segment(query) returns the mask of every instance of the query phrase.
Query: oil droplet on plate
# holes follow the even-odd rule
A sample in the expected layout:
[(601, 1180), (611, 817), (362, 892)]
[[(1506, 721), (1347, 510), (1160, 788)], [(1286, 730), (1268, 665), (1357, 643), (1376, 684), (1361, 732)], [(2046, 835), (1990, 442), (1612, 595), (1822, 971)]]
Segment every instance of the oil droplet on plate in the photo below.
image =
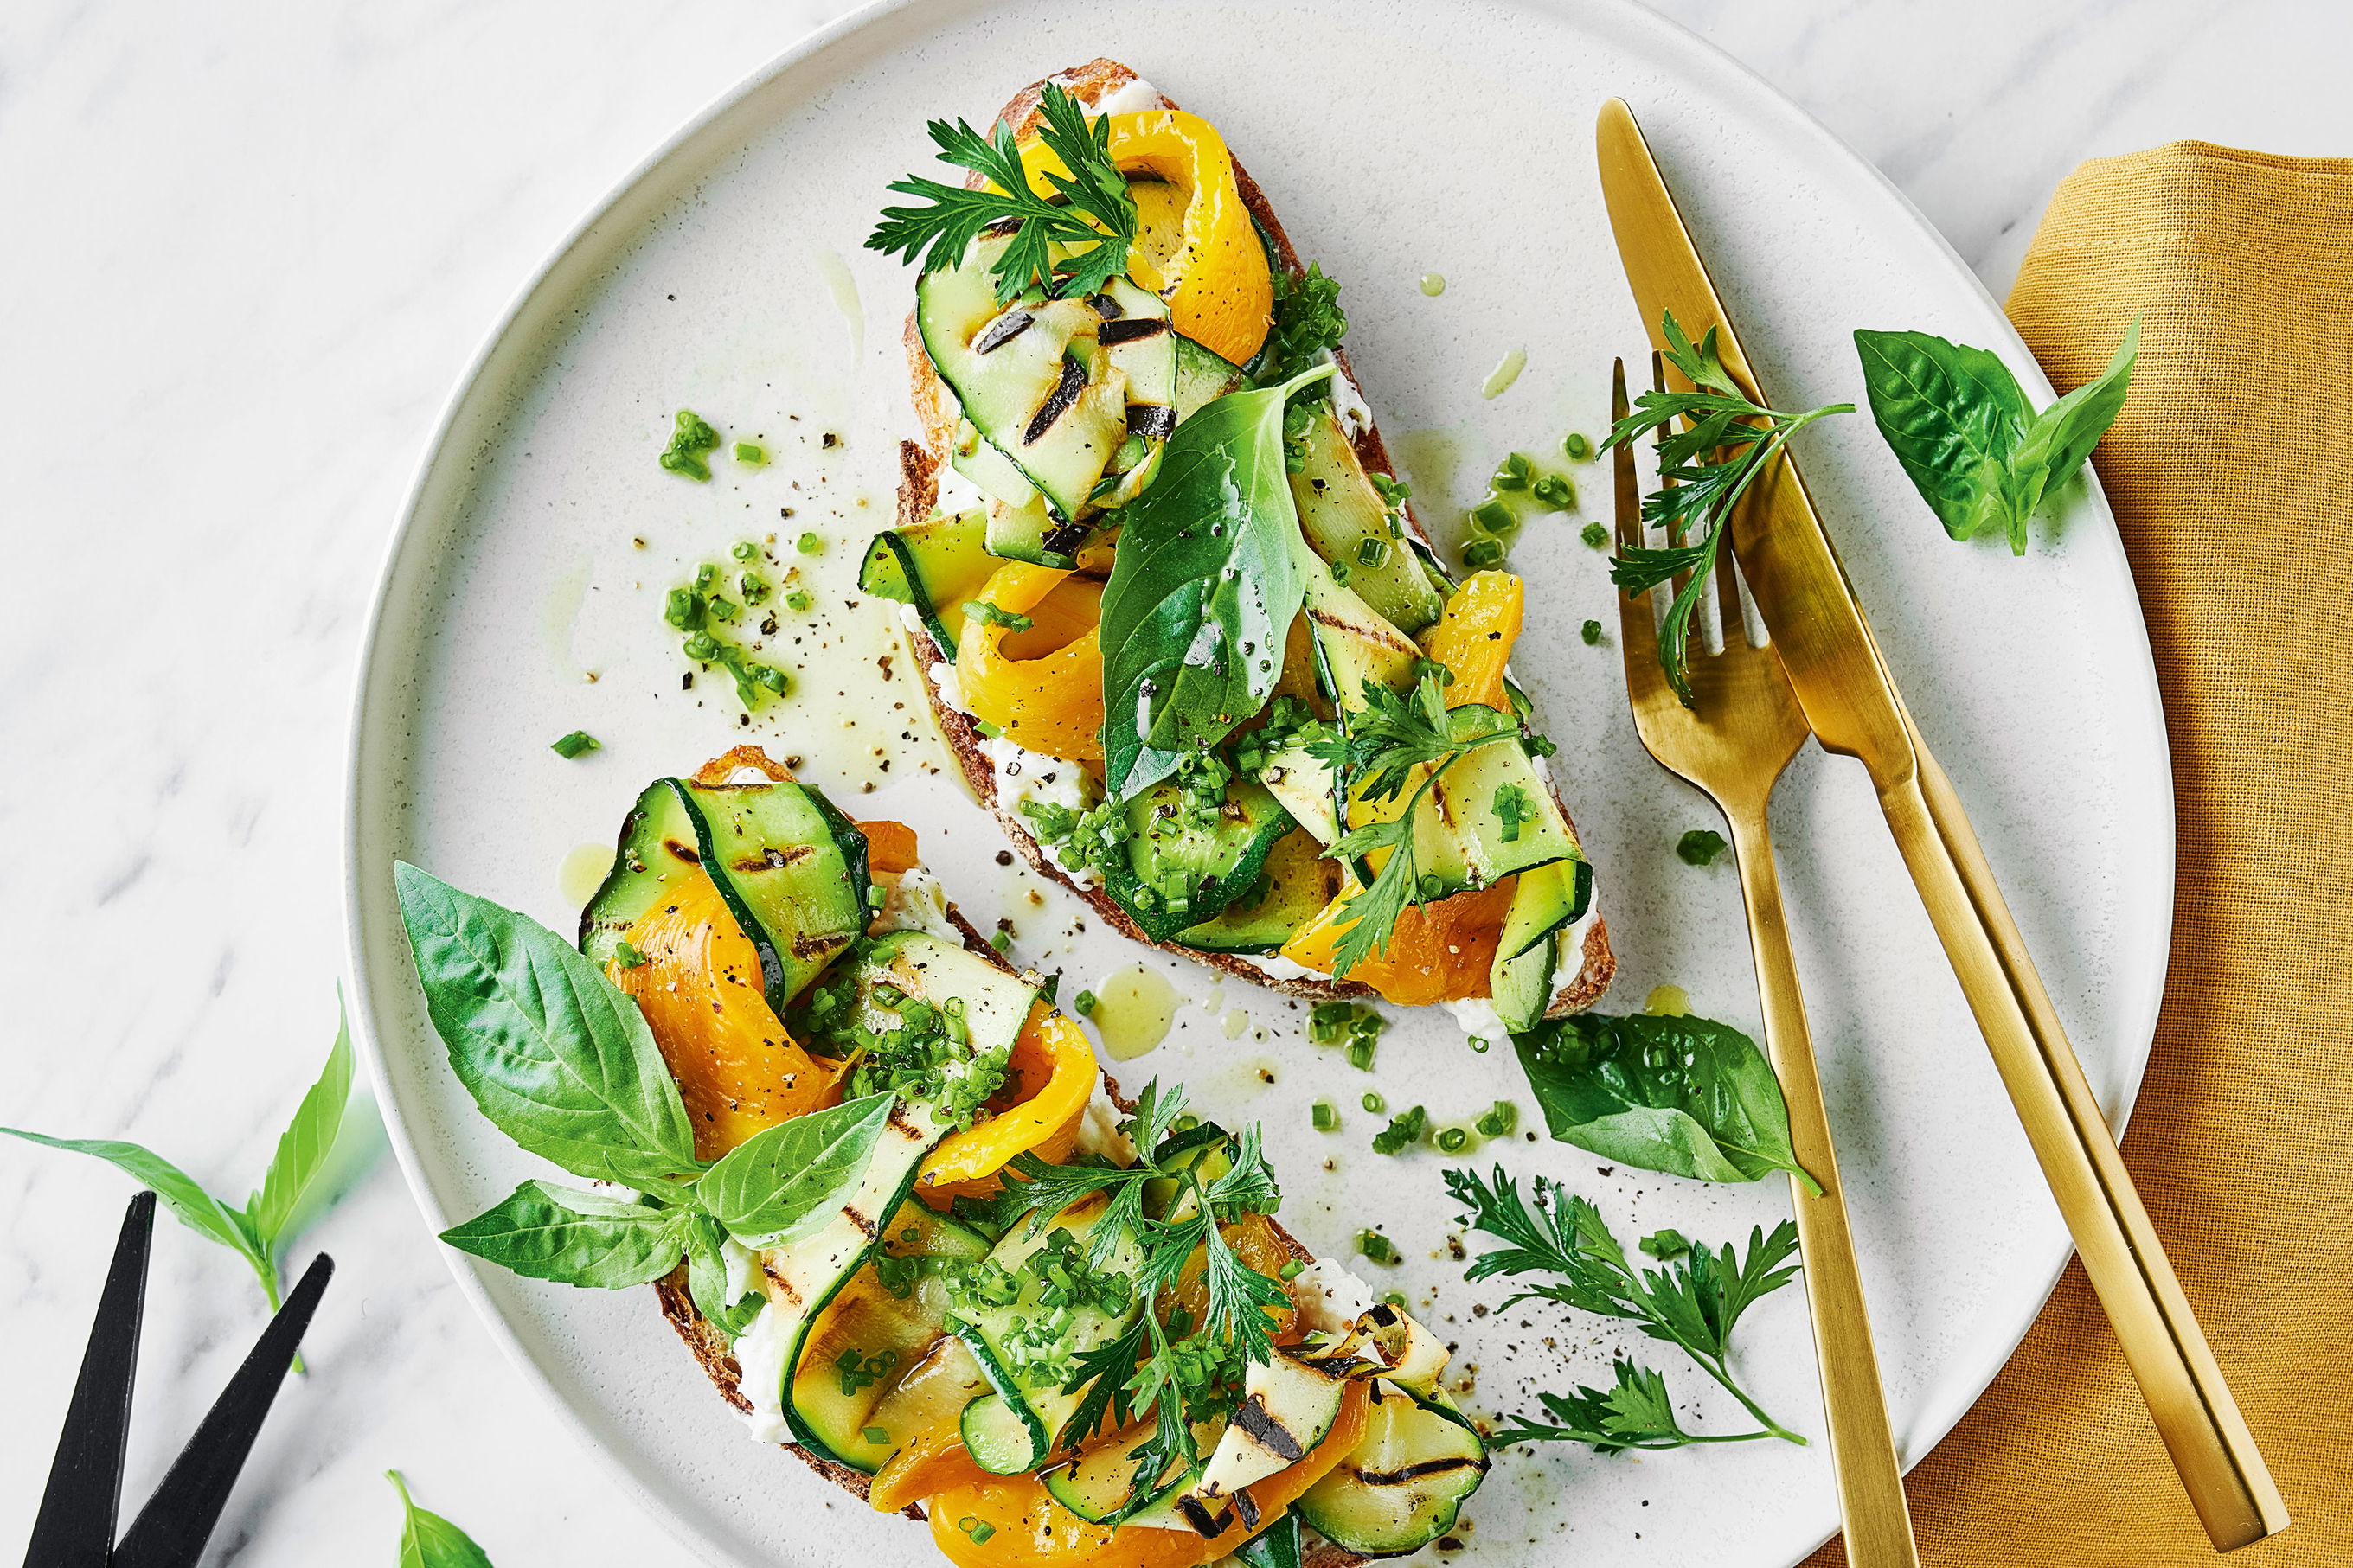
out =
[(853, 363), (863, 359), (864, 314), (855, 280), (843, 258), (832, 249), (815, 251), (813, 258), (817, 268), (827, 285), (833, 301), (849, 326)]
[(559, 889), (567, 905), (576, 908), (586, 906), (612, 869), (616, 852), (610, 844), (583, 843), (566, 853), (560, 863), (557, 877)]
[(1683, 988), (1672, 984), (1662, 984), (1653, 988), (1647, 996), (1644, 1006), (1645, 1014), (1655, 1016), (1683, 1016), (1689, 1015), (1690, 1007), (1688, 995)]
[(1221, 1021), (1221, 1026), (1224, 1037), (1229, 1039), (1239, 1039), (1250, 1027), (1250, 1016), (1244, 1009), (1235, 1008), (1224, 1012)]
[(1165, 1039), (1176, 1011), (1184, 999), (1175, 986), (1157, 971), (1134, 964), (1110, 974), (1095, 986), (1096, 1005), (1091, 1016), (1109, 1056), (1115, 1061), (1131, 1060), (1154, 1049)]
[(1436, 297), (1442, 294), (1446, 287), (1446, 281), (1441, 274), (1433, 271), (1423, 274), (1419, 280), (1419, 289), (1426, 297)]
[(1505, 354), (1481, 386), (1482, 398), (1492, 400), (1509, 389), (1520, 375), (1527, 360), (1525, 349), (1514, 348)]

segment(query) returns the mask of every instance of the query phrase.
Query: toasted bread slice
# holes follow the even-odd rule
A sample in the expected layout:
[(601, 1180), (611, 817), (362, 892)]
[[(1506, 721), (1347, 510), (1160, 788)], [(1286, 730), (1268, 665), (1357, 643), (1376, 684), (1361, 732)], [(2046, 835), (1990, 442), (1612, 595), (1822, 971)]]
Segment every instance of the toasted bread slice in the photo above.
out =
[[(1077, 892), (1110, 925), (1130, 939), (1290, 994), (1314, 998), (1372, 996), (1371, 988), (1347, 980), (1274, 978), (1243, 957), (1153, 942), (1103, 889), (1084, 886), (1067, 873), (1036, 840), (1018, 814), (997, 799), (996, 776), (973, 719), (942, 696), (933, 668), (947, 657), (926, 632), (910, 625), (904, 632), (938, 724), (972, 792), (997, 817), (1008, 837), (1035, 871)], [(955, 423), (943, 384), (923, 346), (912, 311), (903, 329), (913, 405), (924, 431), (923, 443), (902, 442), (897, 521), (902, 527), (923, 521), (937, 502), (939, 472), (951, 448)], [(1585, 931), (1581, 966), (1548, 1004), (1548, 1017), (1579, 1012), (1598, 1002), (1613, 977), (1616, 964), (1605, 921), (1597, 916)], [(1138, 78), (1132, 68), (1105, 58), (1051, 78), (1082, 103), (1091, 106)], [(1260, 188), (1237, 160), (1234, 170), (1240, 196), (1275, 247), (1282, 268), (1293, 273), (1303, 270), (1299, 257)], [(1376, 425), (1368, 421), (1352, 442), (1366, 471), (1392, 474), (1397, 470)], [(1007, 104), (1000, 117), (1019, 133), (1036, 119), (1043, 80), (1025, 89)], [(1355, 380), (1345, 349), (1333, 350), (1342, 374)], [(1407, 503), (1407, 524), (1426, 542), (1429, 536)], [(1179, 107), (1162, 94), (1160, 104), (1171, 110)], [(977, 187), (981, 177), (973, 174), (965, 184)]]

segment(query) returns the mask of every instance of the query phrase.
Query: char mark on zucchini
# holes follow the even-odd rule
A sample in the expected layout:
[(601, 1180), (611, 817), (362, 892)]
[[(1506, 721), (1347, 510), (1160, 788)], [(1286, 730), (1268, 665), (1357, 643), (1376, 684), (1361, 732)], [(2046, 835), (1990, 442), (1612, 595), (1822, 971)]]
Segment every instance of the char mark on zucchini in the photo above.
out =
[(1029, 310), (1016, 310), (1004, 313), (987, 327), (974, 342), (974, 352), (978, 354), (987, 354), (1010, 341), (1030, 326), (1036, 318)]
[(665, 837), (662, 841), (663, 848), (676, 858), (689, 865), (700, 866), (701, 862), (700, 855), (693, 846), (684, 844), (673, 838)]
[(772, 847), (765, 848), (759, 854), (742, 857), (732, 863), (732, 868), (737, 871), (750, 873), (786, 868), (817, 853), (813, 846), (797, 845), (782, 849)]
[(1465, 1469), (1484, 1469), (1484, 1461), (1466, 1457), (1452, 1457), (1414, 1464), (1392, 1471), (1376, 1471), (1352, 1466), (1345, 1467), (1366, 1484), (1377, 1487), (1401, 1486), (1414, 1479)]
[(1107, 292), (1095, 294), (1090, 301), (1101, 319), (1107, 321), (1119, 320), (1124, 315), (1124, 309), (1116, 299)]
[(1148, 440), (1166, 440), (1174, 431), (1177, 422), (1176, 410), (1170, 405), (1131, 405), (1128, 416), (1130, 432)]
[(1236, 1408), (1230, 1421), (1286, 1463), (1294, 1462), (1304, 1457), (1305, 1449), (1290, 1431), (1266, 1411), (1262, 1398), (1253, 1394)]
[(1025, 446), (1034, 445), (1043, 438), (1063, 414), (1071, 407), (1087, 384), (1086, 372), (1074, 360), (1064, 358), (1056, 387), (1037, 411), (1025, 429), (1022, 439)]
[(1098, 331), (1098, 343), (1108, 347), (1148, 338), (1167, 330), (1166, 321), (1155, 318), (1109, 320)]

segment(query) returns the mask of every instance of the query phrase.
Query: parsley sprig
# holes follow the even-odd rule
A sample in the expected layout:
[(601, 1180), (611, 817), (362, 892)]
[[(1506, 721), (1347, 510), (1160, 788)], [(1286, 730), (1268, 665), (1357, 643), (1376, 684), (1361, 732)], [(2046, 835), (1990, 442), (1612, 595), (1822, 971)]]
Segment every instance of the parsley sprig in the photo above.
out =
[(1750, 401), (1723, 368), (1713, 326), (1694, 346), (1669, 311), (1662, 320), (1669, 362), (1699, 390), (1690, 392), (1651, 391), (1641, 394), (1629, 416), (1613, 426), (1604, 451), (1646, 435), (1657, 435), (1661, 488), (1642, 499), (1644, 524), (1667, 529), (1669, 543), (1664, 548), (1622, 548), (1609, 564), (1612, 582), (1630, 595), (1688, 572), (1657, 633), (1659, 661), (1685, 707), (1696, 705), (1688, 675), (1687, 645), (1692, 622), (1709, 576), (1721, 558), (1725, 522), (1735, 504), (1797, 431), (1822, 416), (1854, 412), (1852, 404), (1836, 404), (1789, 416)]
[[(1131, 1455), (1138, 1463), (1133, 1489), (1140, 1492), (1200, 1458), (1192, 1424), (1223, 1417), (1235, 1403), (1247, 1365), (1267, 1363), (1273, 1351), (1270, 1314), (1290, 1304), (1282, 1283), (1249, 1267), (1219, 1228), (1249, 1213), (1272, 1213), (1281, 1193), (1263, 1158), (1260, 1128), (1252, 1123), (1229, 1139), (1230, 1167), (1205, 1179), (1198, 1140), (1178, 1137), (1187, 1101), (1180, 1086), (1162, 1090), (1155, 1081), (1145, 1088), (1127, 1130), (1141, 1156), (1134, 1167), (1050, 1164), (1026, 1152), (1012, 1162), (1018, 1181), (1007, 1184), (1008, 1217), (1039, 1227), (1074, 1203), (1105, 1194), (1111, 1206), (1092, 1228), (1089, 1260), (1100, 1268), (1125, 1235), (1133, 1237), (1142, 1257), (1134, 1286), (1148, 1306), (1121, 1335), (1082, 1355), (1063, 1391), (1082, 1395), (1057, 1438), (1058, 1447), (1071, 1447), (1109, 1423), (1115, 1428), (1150, 1415), (1155, 1430)], [(1198, 1254), (1204, 1302), (1199, 1321), (1165, 1299), (1184, 1282)], [(1156, 1217), (1145, 1208), (1154, 1183), (1176, 1184)]]
[[(1054, 194), (1041, 196), (1031, 187), (1012, 128), (1000, 120), (986, 136), (965, 121), (932, 121), (927, 128), (943, 162), (980, 174), (990, 183), (978, 191), (913, 174), (888, 185), (890, 191), (924, 199), (929, 205), (886, 207), (865, 247), (913, 259), (922, 251), (924, 272), (954, 268), (983, 231), (1010, 224), (1009, 241), (992, 267), (998, 302), (1008, 303), (1034, 289), (1051, 296), (1092, 294), (1127, 270), (1129, 247), (1138, 234), (1138, 215), (1124, 177), (1110, 157), (1108, 117), (1089, 121), (1080, 104), (1058, 85), (1049, 82), (1040, 95), (1039, 139), (1070, 173), (1044, 174)], [(1053, 247), (1070, 247), (1057, 260)]]
[(1546, 1275), (1502, 1303), (1543, 1299), (1638, 1323), (1647, 1336), (1679, 1347), (1758, 1420), (1761, 1430), (1730, 1435), (1692, 1435), (1677, 1424), (1661, 1374), (1620, 1358), (1613, 1390), (1579, 1387), (1572, 1395), (1540, 1394), (1548, 1423), (1514, 1415), (1496, 1427), (1494, 1442), (1580, 1441), (1606, 1450), (1777, 1437), (1803, 1446), (1807, 1439), (1777, 1424), (1735, 1380), (1728, 1365), (1731, 1333), (1746, 1309), (1795, 1276), (1796, 1227), (1785, 1219), (1769, 1236), (1754, 1226), (1743, 1257), (1727, 1243), (1717, 1253), (1697, 1244), (1655, 1268), (1636, 1269), (1592, 1203), (1539, 1174), (1531, 1205), (1499, 1164), (1489, 1183), (1472, 1171), (1448, 1170), (1444, 1177), (1451, 1194), (1470, 1209), (1469, 1226), (1507, 1244), (1472, 1260), (1466, 1279)]
[(1349, 797), (1375, 803), (1393, 799), (1413, 786), (1404, 808), (1392, 820), (1364, 824), (1339, 837), (1327, 854), (1345, 862), (1383, 848), (1390, 852), (1370, 884), (1353, 894), (1342, 912), (1352, 921), (1335, 947), (1335, 973), (1344, 976), (1374, 953), (1387, 952), (1405, 908), (1430, 901), (1422, 886), (1412, 822), (1420, 801), (1456, 762), (1481, 747), (1519, 738), (1517, 719), (1479, 704), (1446, 708), (1440, 668), (1425, 663), (1414, 688), (1401, 694), (1368, 679), (1363, 683), (1366, 707), (1347, 718), (1346, 732), (1311, 742), (1309, 752), (1335, 767)]

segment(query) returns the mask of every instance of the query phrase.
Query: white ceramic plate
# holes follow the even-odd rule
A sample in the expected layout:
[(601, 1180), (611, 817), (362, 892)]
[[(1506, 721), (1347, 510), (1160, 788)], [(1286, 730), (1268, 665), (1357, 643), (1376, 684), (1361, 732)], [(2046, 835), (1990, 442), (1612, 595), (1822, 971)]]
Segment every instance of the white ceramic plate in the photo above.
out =
[[(387, 875), (396, 856), (566, 928), (578, 906), (558, 867), (578, 846), (608, 844), (641, 784), (745, 739), (800, 755), (807, 773), (859, 816), (899, 816), (982, 923), (1012, 918), (1024, 956), (1070, 972), (1071, 990), (1135, 960), (1099, 930), (1071, 933), (1076, 904), (994, 865), (995, 827), (936, 765), (903, 668), (883, 685), (874, 661), (896, 645), (885, 614), (851, 609), (857, 546), (889, 518), (894, 441), (913, 422), (897, 342), (912, 277), (860, 247), (887, 182), (930, 165), (923, 121), (939, 114), (982, 119), (1025, 81), (1101, 53), (1122, 58), (1222, 128), (1303, 253), (1345, 283), (1356, 366), (1436, 519), (1454, 516), (1512, 448), (1604, 426), (1610, 357), (1644, 348), (1598, 191), (1589, 132), (1599, 102), (1621, 94), (1635, 105), (1767, 384), (1788, 405), (1860, 398), (1855, 326), (1920, 328), (1998, 348), (2039, 397), (2048, 389), (1997, 309), (1940, 239), (1874, 172), (1799, 112), (1698, 41), (1630, 4), (1419, 5), (1411, 0), (1185, 0), (877, 7), (816, 36), (755, 78), (627, 179), (524, 293), (453, 400), (388, 563), (354, 716), (350, 820), (350, 937), (365, 1038), (408, 1177), (439, 1227), (541, 1173), (473, 1112), (451, 1078), (409, 975)], [(1831, 422), (1804, 446), (1808, 475), (1924, 730), (1968, 804), (2103, 1102), (2120, 1119), (2137, 1083), (2156, 1015), (2168, 942), (2172, 846), (2168, 769), (2153, 668), (2110, 515), (2081, 491), (2028, 558), (1950, 543), (1911, 491), (1862, 416)], [(1947, 1430), (2000, 1366), (2052, 1286), (2067, 1253), (2065, 1236), (1856, 767), (1810, 751), (1777, 801), (1799, 955), (1846, 1171), (1896, 1431), (1915, 1459)], [(1492, 1413), (1530, 1405), (1530, 1389), (1605, 1379), (1608, 1352), (1634, 1342), (1598, 1319), (1526, 1308), (1474, 1318), (1482, 1301), (1444, 1254), (1440, 1161), (1366, 1147), (1377, 1124), (1355, 1101), (1376, 1087), (1393, 1107), (1466, 1119), (1499, 1097), (1535, 1120), (1504, 1053), (1476, 1056), (1441, 1014), (1400, 1020), (1372, 1078), (1303, 1037), (1303, 1012), (1207, 972), (1159, 963), (1195, 1000), (1159, 1052), (1122, 1070), (1183, 1079), (1211, 1113), (1263, 1120), (1286, 1183), (1285, 1218), (1312, 1246), (1343, 1251), (1377, 1217), (1406, 1244), (1394, 1275), (1477, 1370), (1473, 1405)], [(576, 1422), (623, 1485), (715, 1559), (747, 1563), (936, 1562), (923, 1530), (877, 1515), (744, 1435), (638, 1290), (612, 1296), (524, 1282), (452, 1256), (459, 1278), (518, 1362)], [(1599, 870), (1599, 896), (1624, 965), (1609, 1006), (1638, 1009), (1655, 984), (1688, 990), (1696, 1010), (1754, 1027), (1748, 958), (1728, 869), (1696, 870), (1674, 858), (1682, 830), (1715, 820), (1640, 750), (1620, 687), (1613, 616), (1602, 561), (1576, 538), (1608, 486), (1597, 467), (1575, 520), (1535, 522), (1514, 557), (1532, 581), (1533, 627), (1515, 663), (1562, 747), (1556, 768)], [(1777, 1568), (1800, 1558), (1834, 1526), (1828, 1453), (1775, 1442), (1641, 1458), (1563, 1450), (1499, 1463), (1464, 1531), (1472, 1557), (1492, 1563), (1704, 1562)], [(732, 702), (682, 690), (675, 639), (659, 623), (661, 592), (748, 532), (810, 568), (821, 609), (792, 648), (805, 693), (741, 729)], [(1717, 1240), (1786, 1213), (1778, 1184), (1731, 1189), (1604, 1172), (1578, 1151), (1529, 1141), (1489, 1147), (1590, 1194), (1629, 1238), (1665, 1224)], [(1769, 1299), (1742, 1329), (1740, 1363), (1767, 1408), (1811, 1435), (1821, 1433), (1802, 1301), (1796, 1289)], [(696, 487), (660, 471), (670, 412), (693, 406), (778, 460)], [(1668, 1374), (1690, 1421), (1732, 1430), (1740, 1414), (1669, 1349), (1633, 1344)], [(1526, 373), (1505, 395), (1482, 400), (1481, 384), (1514, 348)], [(605, 748), (575, 763), (547, 743), (576, 726)], [(1317, 1097), (1345, 1110), (1330, 1136), (1308, 1128)], [(1613, 627), (1598, 649), (1575, 629), (1588, 616)], [(803, 528), (828, 547), (814, 559), (788, 549)]]

